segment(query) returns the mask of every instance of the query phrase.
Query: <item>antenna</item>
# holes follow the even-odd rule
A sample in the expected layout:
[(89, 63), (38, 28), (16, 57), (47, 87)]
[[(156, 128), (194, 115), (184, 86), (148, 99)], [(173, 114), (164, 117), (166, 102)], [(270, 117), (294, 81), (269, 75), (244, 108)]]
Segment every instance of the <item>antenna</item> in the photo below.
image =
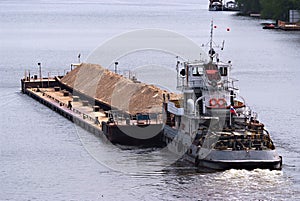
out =
[(210, 43), (209, 41), (210, 45), (210, 48), (209, 53), (211, 61), (213, 61), (213, 53), (214, 55), (213, 51), (214, 53), (213, 46), (213, 20), (211, 20), (211, 26), (210, 39)]
[[(211, 25), (210, 38), (209, 42), (206, 45), (207, 47), (209, 43), (209, 50), (208, 55), (209, 53), (210, 61), (212, 62), (214, 57), (216, 56), (216, 53), (213, 47), (214, 45), (216, 48), (220, 48), (220, 50), (224, 50), (225, 42), (225, 40), (223, 40), (221, 45), (216, 45), (213, 40), (213, 29), (216, 28), (217, 28), (217, 26), (213, 24), (213, 20), (211, 20)], [(227, 28), (227, 31), (230, 31), (230, 28)], [(204, 44), (201, 45), (204, 46)]]
[(81, 54), (81, 53), (79, 53), (78, 56), (78, 63), (82, 63), (80, 62)]
[(225, 41), (224, 39), (222, 42), (222, 45), (221, 50), (223, 50), (224, 49)]

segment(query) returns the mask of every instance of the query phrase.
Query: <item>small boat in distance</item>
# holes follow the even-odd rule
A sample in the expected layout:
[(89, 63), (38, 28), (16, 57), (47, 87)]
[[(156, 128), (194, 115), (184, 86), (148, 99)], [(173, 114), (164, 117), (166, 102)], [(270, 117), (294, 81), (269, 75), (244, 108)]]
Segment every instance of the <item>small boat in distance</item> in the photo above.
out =
[(236, 2), (232, 1), (229, 1), (223, 4), (223, 1), (221, 0), (209, 0), (209, 11), (239, 11), (239, 8)]
[(298, 23), (285, 22), (280, 20), (277, 20), (276, 23), (263, 23), (263, 29), (277, 29), (287, 31), (300, 31), (300, 25), (299, 21)]
[(237, 3), (233, 1), (228, 1), (230, 2), (226, 2), (224, 7), (223, 10), (226, 11), (239, 11), (240, 10), (238, 4)]
[(222, 11), (223, 9), (223, 5), (222, 0), (210, 0), (209, 7), (209, 11)]
[(263, 29), (278, 29), (277, 25), (276, 27), (273, 23), (269, 24), (265, 24), (263, 27)]
[(277, 21), (279, 29), (287, 31), (300, 31), (300, 25), (299, 21), (298, 23), (292, 23), (286, 22), (279, 20)]

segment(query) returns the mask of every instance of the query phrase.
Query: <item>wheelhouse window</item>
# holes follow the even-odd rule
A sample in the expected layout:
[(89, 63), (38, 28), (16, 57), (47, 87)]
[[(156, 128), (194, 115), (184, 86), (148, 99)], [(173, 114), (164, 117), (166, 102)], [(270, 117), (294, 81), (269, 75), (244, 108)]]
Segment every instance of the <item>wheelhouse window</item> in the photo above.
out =
[(202, 74), (202, 69), (199, 67), (194, 67), (193, 66), (192, 71), (193, 76), (201, 76)]
[(227, 76), (228, 74), (228, 68), (226, 67), (220, 67), (219, 70), (221, 76)]

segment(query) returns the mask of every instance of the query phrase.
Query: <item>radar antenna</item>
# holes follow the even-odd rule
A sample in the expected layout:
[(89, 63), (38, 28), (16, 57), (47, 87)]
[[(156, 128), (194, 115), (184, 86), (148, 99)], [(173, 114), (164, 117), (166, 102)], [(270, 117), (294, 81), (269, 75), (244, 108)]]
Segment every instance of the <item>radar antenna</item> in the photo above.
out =
[[(224, 50), (225, 40), (223, 40), (221, 45), (218, 45), (214, 43), (213, 38), (213, 29), (217, 27), (215, 25), (214, 27), (213, 20), (211, 20), (211, 24), (210, 37), (209, 41), (205, 46), (209, 46), (209, 50), (208, 55), (209, 53), (210, 61), (212, 62), (214, 57), (216, 56), (216, 51), (215, 53), (214, 47), (219, 48), (221, 49), (219, 50)], [(228, 31), (231, 29), (227, 28), (227, 32)], [(201, 45), (203, 46), (205, 45)]]

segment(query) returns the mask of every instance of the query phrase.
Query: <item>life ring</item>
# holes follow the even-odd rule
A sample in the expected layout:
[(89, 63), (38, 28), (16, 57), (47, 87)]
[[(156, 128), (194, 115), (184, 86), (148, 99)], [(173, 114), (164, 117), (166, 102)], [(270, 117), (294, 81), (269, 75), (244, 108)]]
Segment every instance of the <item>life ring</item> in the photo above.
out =
[(218, 99), (217, 103), (219, 106), (220, 107), (225, 107), (226, 105), (226, 100), (223, 98), (219, 98), (221, 99)]
[(210, 106), (214, 107), (217, 106), (218, 102), (218, 100), (214, 98), (210, 99), (209, 102)]

